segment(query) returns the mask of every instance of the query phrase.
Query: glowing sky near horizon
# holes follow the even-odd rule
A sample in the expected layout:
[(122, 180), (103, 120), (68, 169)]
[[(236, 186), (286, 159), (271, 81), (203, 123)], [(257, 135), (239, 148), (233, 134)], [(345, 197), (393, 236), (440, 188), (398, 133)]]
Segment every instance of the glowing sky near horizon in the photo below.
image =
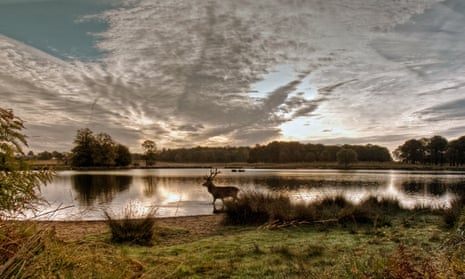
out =
[(31, 150), (67, 151), (72, 148), (77, 129), (88, 127), (95, 132), (107, 132), (116, 141), (129, 146), (132, 151), (140, 151), (140, 143), (146, 139), (154, 140), (159, 147), (236, 146), (261, 144), (276, 140), (293, 140), (331, 144), (379, 144), (393, 149), (407, 139), (440, 135), (450, 139), (465, 135), (465, 2), (458, 0), (279, 0), (259, 1), (253, 0), (221, 1), (179, 0), (169, 1), (147, 0), (0, 0), (0, 106), (13, 109), (25, 121)]

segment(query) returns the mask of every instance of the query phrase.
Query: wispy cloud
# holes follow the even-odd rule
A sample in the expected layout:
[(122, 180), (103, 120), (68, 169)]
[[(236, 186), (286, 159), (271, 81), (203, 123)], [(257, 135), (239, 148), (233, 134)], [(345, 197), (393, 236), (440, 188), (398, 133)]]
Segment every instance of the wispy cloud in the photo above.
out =
[(463, 120), (465, 117), (465, 98), (459, 99), (443, 103), (426, 109), (418, 112), (421, 118), (422, 118), (426, 121), (442, 121)]
[[(0, 94), (27, 122), (31, 134), (42, 136), (41, 129), (57, 139), (48, 145), (37, 145), (36, 148), (54, 149), (54, 142), (69, 148), (76, 130), (85, 126), (110, 133), (134, 149), (139, 148), (142, 140), (149, 137), (163, 146), (187, 146), (207, 144), (247, 145), (288, 137), (306, 140), (317, 138), (330, 142), (331, 138), (381, 141), (381, 135), (388, 133), (394, 135), (391, 143), (415, 129), (420, 134), (445, 130), (444, 124), (436, 126), (426, 125), (426, 115), (440, 116), (441, 121), (453, 115), (458, 119), (465, 118), (450, 102), (455, 99), (465, 80), (457, 76), (464, 68), (463, 18), (453, 10), (460, 0), (449, 0), (443, 5), (441, 0), (377, 0), (373, 1), (355, 0), (269, 1), (265, 4), (251, 0), (229, 1), (168, 1), (141, 0), (124, 2), (122, 6), (92, 16), (108, 22), (108, 30), (99, 34), (98, 48), (106, 55), (98, 62), (63, 61), (4, 37), (0, 37)], [(253, 85), (264, 78), (268, 72), (280, 65), (289, 65), (291, 80), (284, 81), (259, 97), (253, 94)], [(297, 125), (306, 124), (296, 129), (300, 134), (284, 135), (282, 124)], [(308, 94), (307, 87), (312, 87), (316, 94)], [(53, 125), (60, 129), (61, 134), (53, 131)], [(445, 104), (438, 104), (438, 95)]]

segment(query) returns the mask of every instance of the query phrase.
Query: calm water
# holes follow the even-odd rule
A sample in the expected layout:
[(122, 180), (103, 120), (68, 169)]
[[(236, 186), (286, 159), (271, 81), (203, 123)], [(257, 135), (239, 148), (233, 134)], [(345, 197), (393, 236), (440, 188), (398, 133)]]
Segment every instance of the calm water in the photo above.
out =
[[(102, 219), (102, 210), (120, 214), (129, 206), (141, 212), (153, 208), (157, 208), (157, 215), (161, 217), (212, 214), (213, 208), (211, 204), (212, 198), (206, 188), (200, 185), (204, 182), (203, 177), (209, 173), (209, 169), (152, 169), (146, 170), (99, 171), (84, 172), (70, 171), (58, 172), (52, 183), (42, 188), (42, 195), (51, 204), (41, 209), (42, 213), (50, 211), (56, 212), (40, 217), (44, 219), (65, 220), (89, 220)], [(302, 170), (266, 170), (248, 169), (243, 172), (233, 172), (225, 168), (215, 179), (216, 185), (236, 185), (243, 191), (253, 190), (264, 191), (287, 191), (294, 200), (308, 202), (328, 196), (341, 195), (356, 203), (371, 196), (395, 198), (406, 208), (418, 205), (438, 207), (448, 206), (457, 193), (465, 192), (465, 172), (378, 171)], [(216, 206), (221, 207), (221, 200)]]

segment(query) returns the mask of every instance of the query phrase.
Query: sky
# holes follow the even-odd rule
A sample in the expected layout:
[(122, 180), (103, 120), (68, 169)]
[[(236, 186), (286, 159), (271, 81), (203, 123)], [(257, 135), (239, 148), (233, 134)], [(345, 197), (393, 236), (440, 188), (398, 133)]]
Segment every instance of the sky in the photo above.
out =
[(148, 139), (156, 141), (158, 148), (170, 148), (204, 146), (250, 146), (278, 140), (333, 144), (379, 144), (392, 150), (409, 139), (441, 135), (451, 140), (465, 134), (465, 2), (461, 0), (213, 0), (112, 0), (0, 0), (0, 107), (12, 109), (25, 123), (30, 149), (36, 152), (45, 150), (70, 151), (78, 129), (89, 128), (96, 133), (105, 132), (134, 152), (141, 152), (141, 142)]

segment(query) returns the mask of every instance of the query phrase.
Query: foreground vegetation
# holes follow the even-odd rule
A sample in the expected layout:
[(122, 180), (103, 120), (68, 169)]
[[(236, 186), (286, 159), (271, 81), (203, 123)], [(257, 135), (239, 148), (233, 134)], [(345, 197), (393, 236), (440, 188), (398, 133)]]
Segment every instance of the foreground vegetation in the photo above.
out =
[[(1, 223), (0, 248), (4, 252), (0, 262), (0, 278), (26, 278), (30, 277), (53, 278), (465, 278), (465, 229), (464, 200), (457, 200), (451, 209), (432, 211), (428, 209), (403, 210), (393, 201), (378, 201), (371, 199), (357, 207), (340, 198), (326, 199), (311, 205), (289, 205), (286, 196), (255, 193), (249, 193), (242, 196), (234, 207), (229, 202), (225, 211), (223, 225), (213, 233), (199, 237), (194, 232), (178, 227), (159, 227), (155, 218), (149, 226), (125, 220), (106, 232), (71, 241), (63, 241), (55, 236), (53, 230), (36, 230), (32, 224), (5, 222)], [(130, 230), (146, 232), (148, 227), (152, 228), (149, 242), (141, 242), (137, 245), (130, 241), (119, 241), (118, 233), (128, 236)]]
[(11, 221), (8, 217), (34, 208), (40, 200), (36, 194), (41, 185), (47, 183), (54, 174), (49, 171), (30, 171), (17, 154), (23, 154), (21, 146), (27, 144), (24, 136), (21, 132), (24, 123), (9, 110), (0, 110), (0, 278), (465, 278), (465, 197), (455, 201), (450, 209), (432, 211), (428, 209), (403, 210), (394, 202), (371, 199), (356, 207), (341, 198), (327, 199), (310, 205), (291, 204), (287, 196), (246, 192), (237, 202), (226, 203), (224, 225), (211, 234), (200, 237), (182, 228), (156, 226), (156, 219), (131, 220), (131, 215), (124, 215), (121, 221), (107, 214), (109, 228), (106, 232), (71, 241), (58, 238), (53, 227), (39, 230), (34, 223)]

